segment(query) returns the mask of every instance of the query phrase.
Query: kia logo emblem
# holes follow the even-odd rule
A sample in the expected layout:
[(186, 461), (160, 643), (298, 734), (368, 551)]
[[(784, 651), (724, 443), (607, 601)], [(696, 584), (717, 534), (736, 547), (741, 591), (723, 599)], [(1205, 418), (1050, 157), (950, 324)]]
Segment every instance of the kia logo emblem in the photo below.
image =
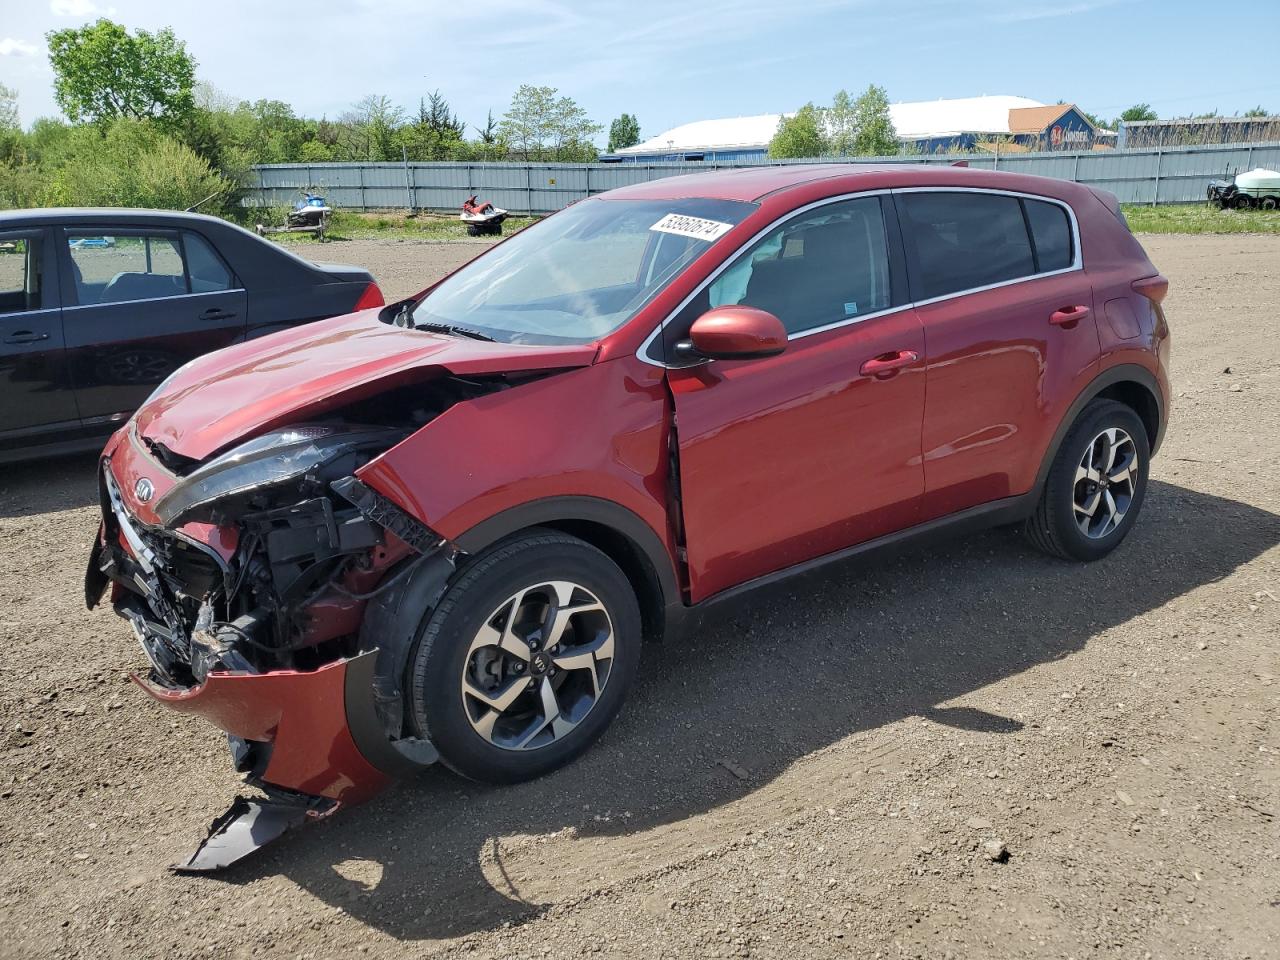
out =
[(139, 502), (144, 503), (149, 502), (154, 494), (154, 487), (152, 483), (149, 479), (144, 477), (137, 480), (134, 489), (135, 494)]

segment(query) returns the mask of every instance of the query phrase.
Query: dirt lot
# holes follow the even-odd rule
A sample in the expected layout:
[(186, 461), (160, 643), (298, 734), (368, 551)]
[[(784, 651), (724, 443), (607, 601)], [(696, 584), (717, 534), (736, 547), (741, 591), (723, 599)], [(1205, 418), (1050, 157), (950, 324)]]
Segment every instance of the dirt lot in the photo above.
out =
[[(3, 469), (0, 479), (0, 956), (93, 957), (609, 956), (1262, 958), (1280, 956), (1280, 285), (1280, 237), (1149, 237), (1153, 258), (1174, 283), (1167, 304), (1173, 330), (1177, 404), (1140, 524), (1117, 554), (1091, 567), (1048, 561), (1002, 530), (888, 560), (858, 563), (763, 595), (686, 646), (647, 649), (642, 679), (614, 728), (582, 762), (541, 781), (499, 791), (432, 771), (363, 807), (301, 832), (216, 880), (173, 877), (163, 867), (189, 851), (237, 789), (224, 745), (209, 727), (147, 703), (125, 679), (143, 660), (126, 626), (108, 612), (85, 613), (79, 582), (96, 515), (90, 458)], [(355, 242), (323, 248), (323, 257), (371, 266), (393, 298), (473, 252), (469, 246)], [(1008, 845), (1008, 862), (989, 862), (982, 849), (992, 839)]]

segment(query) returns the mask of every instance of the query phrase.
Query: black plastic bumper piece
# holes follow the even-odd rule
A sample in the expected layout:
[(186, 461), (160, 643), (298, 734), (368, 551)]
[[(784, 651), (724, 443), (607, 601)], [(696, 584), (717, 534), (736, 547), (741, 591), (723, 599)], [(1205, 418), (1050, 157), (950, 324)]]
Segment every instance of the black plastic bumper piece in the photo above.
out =
[(208, 836), (186, 862), (170, 867), (176, 873), (201, 873), (219, 870), (240, 860), (276, 839), (289, 830), (302, 824), (309, 817), (322, 816), (333, 808), (334, 802), (319, 798), (264, 799), (237, 797), (229, 809), (211, 824)]

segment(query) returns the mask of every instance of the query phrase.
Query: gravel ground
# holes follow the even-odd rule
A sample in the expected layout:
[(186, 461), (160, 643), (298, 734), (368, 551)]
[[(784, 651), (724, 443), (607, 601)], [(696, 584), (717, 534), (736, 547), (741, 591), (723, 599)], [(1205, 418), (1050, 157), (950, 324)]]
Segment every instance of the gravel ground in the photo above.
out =
[[(1230, 958), (1280, 957), (1280, 548), (1280, 237), (1146, 237), (1153, 259), (1169, 277), (1177, 404), (1139, 525), (1111, 558), (1088, 567), (1046, 560), (1001, 530), (778, 587), (704, 630), (697, 643), (646, 650), (641, 680), (611, 732), (579, 763), (544, 780), (511, 788), (485, 789), (433, 770), (364, 806), (302, 831), (218, 878), (177, 878), (163, 868), (191, 849), (237, 789), (224, 744), (210, 727), (147, 702), (125, 679), (143, 660), (125, 625), (107, 611), (84, 612), (79, 583), (96, 515), (91, 458), (3, 468), (0, 499), (0, 955), (7, 957), (475, 957), (606, 956)], [(324, 257), (369, 265), (394, 298), (474, 253), (473, 246), (369, 241), (325, 248)]]

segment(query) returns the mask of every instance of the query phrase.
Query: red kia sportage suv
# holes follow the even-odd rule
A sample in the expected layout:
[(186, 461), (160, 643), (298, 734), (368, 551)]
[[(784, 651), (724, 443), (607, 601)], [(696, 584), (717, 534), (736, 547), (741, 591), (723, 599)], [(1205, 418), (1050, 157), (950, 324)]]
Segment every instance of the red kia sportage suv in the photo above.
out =
[(1113, 196), (1072, 183), (964, 168), (779, 166), (664, 179), (582, 201), (507, 240), (413, 298), (228, 348), (180, 368), (111, 440), (101, 459), (103, 523), (86, 575), (90, 607), (109, 589), (114, 608), (131, 623), (152, 663), (142, 688), (174, 709), (205, 715), (229, 733), (236, 765), (267, 797), (236, 802), (184, 869), (212, 869), (230, 862), (296, 823), (370, 796), (394, 777), (438, 760), (470, 778), (511, 782), (550, 771), (586, 748), (613, 718), (636, 672), (641, 641), (685, 630), (707, 606), (761, 583), (908, 538), (966, 526), (1020, 521), (1034, 544), (1064, 559), (1096, 560), (1117, 547), (1136, 520), (1168, 412), (1167, 330), (1160, 303), (1168, 286), (1127, 228)]

